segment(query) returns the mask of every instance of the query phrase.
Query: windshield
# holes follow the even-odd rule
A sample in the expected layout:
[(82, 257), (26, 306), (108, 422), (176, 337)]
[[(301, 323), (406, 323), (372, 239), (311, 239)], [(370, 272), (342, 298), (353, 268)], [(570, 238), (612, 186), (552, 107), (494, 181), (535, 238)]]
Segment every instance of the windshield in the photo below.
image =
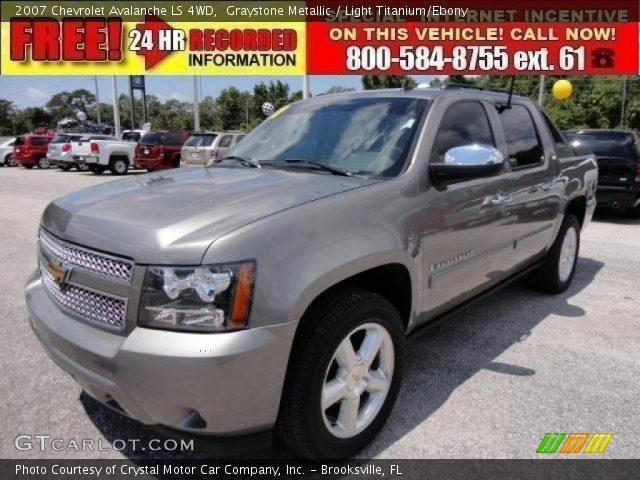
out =
[(264, 167), (291, 168), (310, 168), (305, 162), (285, 164), (284, 160), (300, 160), (320, 163), (332, 168), (356, 174), (389, 177), (398, 175), (403, 168), (421, 119), (428, 106), (428, 100), (404, 97), (328, 98), (296, 103), (267, 119), (255, 130), (228, 152), (227, 157), (234, 156), (262, 162)]
[(14, 144), (16, 146), (20, 146), (25, 144), (25, 138), (22, 136), (18, 137), (17, 137)]
[(157, 145), (162, 144), (166, 133), (160, 132), (154, 132), (144, 135), (140, 140), (140, 144), (147, 145)]
[(585, 146), (591, 149), (596, 156), (607, 157), (637, 158), (639, 155), (634, 134), (625, 132), (608, 132), (606, 133), (567, 133), (566, 136), (572, 141), (576, 141)]
[(216, 137), (216, 134), (203, 134), (201, 135), (193, 135), (185, 142), (184, 146), (191, 147), (208, 147), (212, 145)]

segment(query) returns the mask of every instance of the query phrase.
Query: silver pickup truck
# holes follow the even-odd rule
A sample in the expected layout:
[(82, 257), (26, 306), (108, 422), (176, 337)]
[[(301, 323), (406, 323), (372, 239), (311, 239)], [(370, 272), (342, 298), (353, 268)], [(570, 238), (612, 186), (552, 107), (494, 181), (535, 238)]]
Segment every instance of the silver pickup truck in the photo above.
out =
[(32, 328), (51, 358), (98, 401), (136, 420), (168, 430), (266, 443), (274, 432), (301, 455), (324, 458), (352, 456), (371, 441), (386, 421), (400, 388), (407, 335), (526, 273), (534, 285), (550, 293), (562, 293), (571, 283), (578, 257), (580, 233), (590, 221), (596, 203), (597, 165), (591, 153), (575, 152), (544, 112), (528, 99), (496, 92), (451, 87), (444, 89), (391, 90), (321, 96), (296, 103), (273, 114), (213, 166), (160, 172), (101, 185), (54, 200), (44, 211), (39, 236), (38, 268), (25, 287)]

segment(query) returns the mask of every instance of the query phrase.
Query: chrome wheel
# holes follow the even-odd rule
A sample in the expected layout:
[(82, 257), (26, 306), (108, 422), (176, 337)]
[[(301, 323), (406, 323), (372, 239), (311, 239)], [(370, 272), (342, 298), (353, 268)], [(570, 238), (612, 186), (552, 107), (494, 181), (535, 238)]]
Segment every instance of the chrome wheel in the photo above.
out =
[(559, 278), (561, 282), (566, 282), (571, 275), (575, 264), (577, 253), (577, 233), (575, 228), (569, 228), (565, 234), (562, 245), (559, 257), (559, 269), (558, 267)]
[(121, 160), (117, 160), (114, 164), (114, 169), (116, 173), (116, 174), (121, 175), (125, 173), (126, 173), (127, 167), (126, 163), (125, 162)]
[(379, 413), (389, 392), (393, 377), (395, 358), (394, 346), (391, 336), (382, 325), (375, 323), (367, 323), (357, 327), (346, 336), (337, 348), (327, 369), (322, 390), (321, 407), (323, 420), (328, 430), (337, 438), (352, 438), (367, 428)]
[(77, 164), (77, 170), (83, 172), (84, 172), (89, 170), (89, 166), (85, 163), (81, 163)]
[(41, 169), (48, 169), (50, 165), (50, 164), (49, 160), (45, 157), (41, 157), (43, 158), (38, 159), (37, 163), (37, 167)]

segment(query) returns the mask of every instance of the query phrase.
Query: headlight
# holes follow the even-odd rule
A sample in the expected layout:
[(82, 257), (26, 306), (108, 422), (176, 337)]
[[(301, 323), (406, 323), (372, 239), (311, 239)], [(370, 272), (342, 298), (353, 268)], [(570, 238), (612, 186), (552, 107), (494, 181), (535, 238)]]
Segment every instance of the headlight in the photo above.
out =
[(176, 330), (210, 332), (225, 331), (245, 328), (249, 317), (254, 285), (255, 262), (248, 262), (196, 267), (148, 267), (142, 290), (138, 324), (142, 326)]

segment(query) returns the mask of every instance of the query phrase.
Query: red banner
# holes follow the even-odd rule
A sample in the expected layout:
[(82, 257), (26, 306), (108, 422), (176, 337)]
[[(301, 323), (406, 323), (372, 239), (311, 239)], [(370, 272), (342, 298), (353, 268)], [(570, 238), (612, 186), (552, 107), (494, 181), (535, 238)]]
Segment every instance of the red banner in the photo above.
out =
[(421, 6), (416, 2), (386, 2), (385, 7), (366, 2), (324, 4), (320, 15), (309, 15), (307, 30), (307, 72), (311, 74), (519, 74), (543, 73), (559, 75), (578, 74), (638, 74), (638, 3), (622, 0), (607, 3), (603, 8), (602, 2), (563, 2), (563, 8), (550, 8), (550, 1), (527, 2), (514, 8), (504, 8), (504, 2), (443, 2), (442, 6)]

